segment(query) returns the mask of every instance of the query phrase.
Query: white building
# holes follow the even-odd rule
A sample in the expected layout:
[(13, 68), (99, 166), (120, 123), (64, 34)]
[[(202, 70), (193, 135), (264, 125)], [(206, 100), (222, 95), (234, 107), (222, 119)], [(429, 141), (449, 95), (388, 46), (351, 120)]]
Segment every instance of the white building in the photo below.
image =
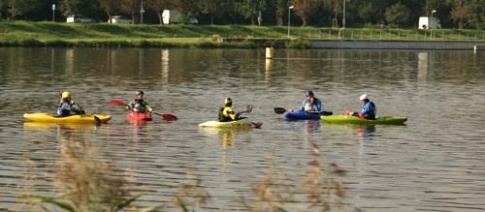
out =
[(421, 29), (437, 29), (441, 28), (440, 20), (435, 17), (429, 17), (423, 16), (419, 18), (418, 28)]
[[(176, 10), (164, 10), (162, 14), (163, 24), (175, 24), (180, 23), (182, 22), (183, 14), (180, 12)], [(198, 24), (198, 20), (195, 18), (190, 18), (188, 21), (189, 24)]]

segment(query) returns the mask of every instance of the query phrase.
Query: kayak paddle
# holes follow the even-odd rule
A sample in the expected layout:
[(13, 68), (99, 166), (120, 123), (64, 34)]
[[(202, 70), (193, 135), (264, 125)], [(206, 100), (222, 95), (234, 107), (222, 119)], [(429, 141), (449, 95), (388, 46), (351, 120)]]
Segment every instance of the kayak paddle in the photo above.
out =
[(101, 124), (101, 119), (95, 115), (93, 114), (87, 114), (86, 112), (86, 115), (92, 115), (93, 116), (95, 120), (96, 126), (100, 126)]
[(157, 115), (162, 116), (163, 119), (167, 121), (174, 121), (179, 119), (174, 115), (170, 114), (163, 114), (155, 112), (152, 112), (152, 113)]
[(274, 110), (275, 113), (278, 114), (282, 114), (286, 112), (287, 110), (285, 108), (279, 107), (275, 107)]
[[(288, 112), (285, 108), (279, 107), (275, 107), (274, 110), (275, 113), (278, 114), (282, 114), (286, 112)], [(329, 115), (333, 115), (333, 112), (331, 111), (322, 111), (321, 110), (320, 115), (326, 116)]]
[[(179, 119), (174, 115), (172, 114), (163, 114), (155, 112), (152, 112), (152, 113), (160, 116), (165, 120), (170, 121), (174, 121)], [(127, 104), (119, 100), (111, 100), (109, 103), (113, 105), (122, 106), (124, 107), (128, 105)]]

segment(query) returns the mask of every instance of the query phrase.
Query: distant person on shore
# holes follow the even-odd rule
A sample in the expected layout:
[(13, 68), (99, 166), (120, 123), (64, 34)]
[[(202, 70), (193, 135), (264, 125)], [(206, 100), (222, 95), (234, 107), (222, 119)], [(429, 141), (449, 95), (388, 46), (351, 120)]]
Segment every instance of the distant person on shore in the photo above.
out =
[(359, 99), (360, 100), (361, 108), (362, 108), (360, 112), (356, 112), (348, 110), (345, 113), (345, 115), (357, 116), (357, 117), (365, 119), (374, 120), (376, 119), (376, 108), (375, 104), (371, 101), (370, 102), (369, 98), (367, 94), (362, 94)]
[(140, 90), (135, 93), (135, 97), (127, 106), (126, 104), (126, 109), (135, 112), (139, 113), (152, 112), (152, 108), (149, 105), (144, 99), (144, 92)]
[(246, 109), (246, 110), (237, 113), (236, 114), (232, 108), (232, 99), (228, 97), (224, 101), (224, 106), (219, 109), (218, 120), (221, 122), (226, 122), (238, 120), (243, 118), (239, 116), (243, 113), (250, 113), (252, 110), (252, 106), (248, 105)]
[(70, 92), (66, 92), (68, 91), (61, 93), (61, 98), (57, 107), (57, 114), (59, 117), (63, 117), (78, 114), (85, 114), (85, 112), (82, 108), (82, 107), (76, 104), (75, 103), (75, 102), (71, 100), (71, 96)]

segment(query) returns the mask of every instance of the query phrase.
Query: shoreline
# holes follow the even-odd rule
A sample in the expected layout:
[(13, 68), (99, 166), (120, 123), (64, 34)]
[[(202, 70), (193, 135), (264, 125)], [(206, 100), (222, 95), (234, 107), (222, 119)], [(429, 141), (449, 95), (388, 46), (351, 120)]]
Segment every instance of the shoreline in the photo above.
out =
[(311, 39), (275, 39), (253, 38), (218, 38), (210, 40), (203, 39), (190, 42), (178, 42), (168, 41), (161, 39), (144, 39), (122, 40), (98, 40), (80, 41), (60, 40), (42, 41), (35, 39), (23, 39), (6, 41), (0, 41), (0, 47), (53, 47), (76, 48), (208, 48), (225, 48), (248, 49), (253, 49), (271, 47), (278, 49), (387, 49), (432, 50), (462, 50), (485, 51), (485, 41), (414, 41), (410, 40), (406, 41), (388, 40), (390, 41), (368, 40), (333, 40)]
[(345, 40), (336, 41), (320, 40), (311, 40), (311, 47), (314, 49), (398, 49), (421, 50), (472, 50), (476, 51), (481, 50), (485, 50), (485, 41), (367, 41)]

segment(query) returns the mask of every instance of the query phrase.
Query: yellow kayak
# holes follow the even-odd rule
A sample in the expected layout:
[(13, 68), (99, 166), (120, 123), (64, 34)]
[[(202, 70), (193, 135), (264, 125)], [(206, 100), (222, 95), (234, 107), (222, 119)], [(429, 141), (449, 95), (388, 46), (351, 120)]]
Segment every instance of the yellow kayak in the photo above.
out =
[(199, 127), (203, 127), (222, 128), (238, 128), (249, 127), (258, 128), (263, 124), (259, 122), (250, 122), (248, 118), (244, 118), (239, 120), (227, 122), (211, 121), (209, 121), (199, 124)]
[(106, 123), (111, 119), (111, 115), (93, 114), (71, 115), (70, 116), (62, 117), (56, 117), (55, 115), (46, 113), (26, 113), (22, 116), (26, 119), (30, 121), (39, 122), (60, 123), (96, 123), (96, 116), (102, 123)]

